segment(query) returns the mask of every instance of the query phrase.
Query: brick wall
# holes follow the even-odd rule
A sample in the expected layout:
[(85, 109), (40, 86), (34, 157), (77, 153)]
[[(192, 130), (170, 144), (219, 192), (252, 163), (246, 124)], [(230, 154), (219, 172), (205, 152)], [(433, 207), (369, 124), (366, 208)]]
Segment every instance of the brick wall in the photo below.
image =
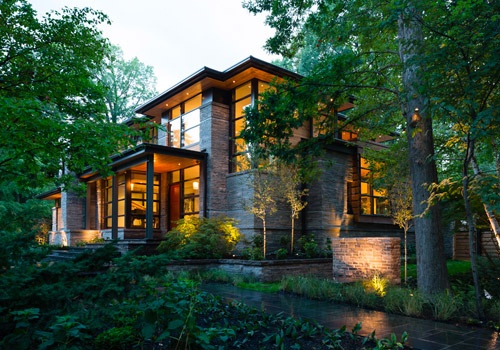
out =
[(400, 277), (401, 260), (400, 255), (400, 238), (389, 238), (336, 238), (332, 240), (333, 262), (333, 277), (340, 282), (350, 282), (370, 278), (375, 274), (379, 274), (389, 279), (393, 283), (399, 284), (401, 282)]

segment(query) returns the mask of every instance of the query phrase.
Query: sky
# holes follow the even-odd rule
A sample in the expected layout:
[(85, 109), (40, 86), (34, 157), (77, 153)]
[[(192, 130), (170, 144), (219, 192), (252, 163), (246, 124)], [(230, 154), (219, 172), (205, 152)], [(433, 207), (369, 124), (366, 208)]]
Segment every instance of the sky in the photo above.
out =
[(122, 49), (126, 60), (136, 57), (145, 64), (153, 67), (158, 81), (157, 86), (158, 93), (166, 90), (205, 66), (211, 68), (223, 71), (250, 56), (262, 59), (269, 62), (277, 58), (265, 52), (263, 48), (266, 39), (273, 35), (273, 30), (264, 24), (265, 16), (261, 14), (255, 16), (242, 7), (242, 0), (63, 0), (29, 0), (35, 10), (40, 14), (53, 10), (59, 10), (64, 7), (91, 7), (108, 15), (113, 24), (101, 28), (106, 38)]

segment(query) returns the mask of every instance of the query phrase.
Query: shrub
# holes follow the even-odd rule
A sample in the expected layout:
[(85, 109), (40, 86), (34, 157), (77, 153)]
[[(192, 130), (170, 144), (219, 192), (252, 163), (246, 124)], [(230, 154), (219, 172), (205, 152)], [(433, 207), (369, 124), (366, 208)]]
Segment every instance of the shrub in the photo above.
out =
[(363, 284), (365, 288), (368, 292), (373, 292), (378, 295), (378, 296), (383, 297), (385, 296), (387, 287), (389, 283), (388, 279), (376, 273), (371, 279), (363, 282)]
[(276, 258), (279, 259), (286, 259), (289, 255), (289, 253), (287, 249), (285, 248), (281, 248), (276, 251)]
[(158, 251), (173, 254), (180, 258), (195, 258), (204, 259), (229, 257), (242, 236), (239, 231), (235, 226), (235, 220), (220, 215), (219, 217), (209, 218), (187, 217), (183, 219), (179, 220), (177, 227), (173, 230), (168, 232), (165, 240), (158, 246)]
[(439, 320), (445, 321), (450, 319), (458, 311), (460, 302), (457, 297), (453, 296), (449, 291), (447, 291), (433, 296), (431, 302), (432, 307), (433, 311), (433, 315), (434, 319)]

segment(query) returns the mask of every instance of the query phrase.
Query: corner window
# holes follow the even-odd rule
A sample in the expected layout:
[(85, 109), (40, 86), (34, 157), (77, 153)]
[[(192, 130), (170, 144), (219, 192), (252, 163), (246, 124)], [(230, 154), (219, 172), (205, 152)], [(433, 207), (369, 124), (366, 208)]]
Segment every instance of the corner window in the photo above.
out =
[(389, 202), (387, 198), (385, 190), (375, 190), (371, 184), (373, 176), (369, 169), (369, 164), (367, 160), (361, 157), (360, 162), (360, 201), (361, 199), (360, 208), (360, 215), (379, 215), (386, 216), (390, 215), (390, 211)]
[(202, 102), (202, 95), (199, 94), (194, 97), (172, 108), (169, 113), (169, 119), (167, 123), (168, 137), (168, 146), (179, 148), (190, 147), (200, 142), (200, 109)]

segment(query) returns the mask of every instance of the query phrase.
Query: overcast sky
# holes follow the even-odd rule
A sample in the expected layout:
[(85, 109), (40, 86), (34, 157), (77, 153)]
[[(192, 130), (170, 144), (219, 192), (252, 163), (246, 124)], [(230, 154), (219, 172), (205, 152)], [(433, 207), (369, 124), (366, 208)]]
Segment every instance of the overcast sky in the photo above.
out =
[(205, 66), (222, 71), (251, 55), (267, 61), (274, 60), (277, 56), (271, 56), (262, 49), (266, 39), (272, 35), (273, 31), (264, 25), (264, 15), (254, 16), (241, 6), (241, 0), (30, 0), (36, 12), (43, 13), (52, 10), (58, 10), (64, 7), (90, 7), (101, 11), (108, 15), (113, 24), (103, 28), (104, 35), (114, 44), (121, 47), (127, 60), (137, 57), (140, 61), (153, 67), (158, 80), (157, 91), (162, 92)]

